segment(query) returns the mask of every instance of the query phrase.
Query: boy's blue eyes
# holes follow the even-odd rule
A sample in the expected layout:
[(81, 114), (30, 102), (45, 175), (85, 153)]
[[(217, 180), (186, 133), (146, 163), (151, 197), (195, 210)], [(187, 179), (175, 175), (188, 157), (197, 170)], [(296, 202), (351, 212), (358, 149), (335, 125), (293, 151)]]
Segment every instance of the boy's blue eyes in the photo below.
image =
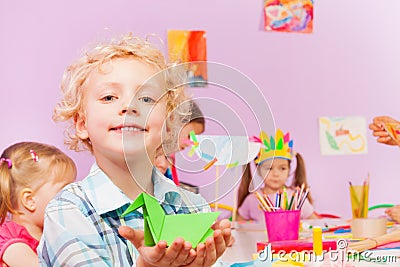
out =
[[(146, 103), (151, 104), (156, 102), (157, 101), (150, 97), (139, 97), (141, 98), (137, 98), (144, 103)], [(116, 96), (108, 95), (103, 97), (100, 99), (106, 102), (109, 102), (117, 99), (117, 97)]]
[(142, 101), (145, 103), (150, 103), (148, 104), (155, 103), (155, 100), (149, 97), (142, 97), (138, 99)]
[(110, 95), (103, 97), (102, 100), (107, 101), (111, 101), (115, 99), (115, 97), (111, 95)]

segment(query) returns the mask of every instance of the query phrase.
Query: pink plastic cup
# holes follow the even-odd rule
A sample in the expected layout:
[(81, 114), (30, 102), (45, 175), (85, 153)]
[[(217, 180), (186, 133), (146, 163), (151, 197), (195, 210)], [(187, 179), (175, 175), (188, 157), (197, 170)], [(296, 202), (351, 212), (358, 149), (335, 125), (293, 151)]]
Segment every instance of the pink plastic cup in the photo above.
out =
[(275, 241), (290, 240), (297, 240), (299, 237), (300, 215), (300, 210), (281, 210), (283, 211), (267, 212), (264, 213), (269, 242)]

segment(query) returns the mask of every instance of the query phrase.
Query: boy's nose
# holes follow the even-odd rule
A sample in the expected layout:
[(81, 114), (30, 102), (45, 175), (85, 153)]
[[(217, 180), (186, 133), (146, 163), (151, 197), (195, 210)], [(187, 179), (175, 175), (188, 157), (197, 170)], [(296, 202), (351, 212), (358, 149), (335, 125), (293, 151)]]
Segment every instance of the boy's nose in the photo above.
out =
[(129, 103), (124, 105), (123, 106), (121, 110), (121, 114), (138, 114), (138, 110), (135, 104), (133, 102), (135, 101), (133, 101)]

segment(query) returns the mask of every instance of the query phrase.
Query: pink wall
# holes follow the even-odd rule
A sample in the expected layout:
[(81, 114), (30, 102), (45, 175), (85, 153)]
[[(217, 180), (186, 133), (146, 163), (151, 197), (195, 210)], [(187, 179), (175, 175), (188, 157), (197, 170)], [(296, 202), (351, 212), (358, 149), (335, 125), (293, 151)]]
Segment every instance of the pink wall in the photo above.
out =
[[(376, 114), (389, 114), (399, 117), (398, 106), (400, 95), (400, 17), (398, 13), (400, 2), (396, 0), (377, 1), (373, 0), (331, 0), (317, 1), (315, 5), (315, 32), (310, 35), (300, 34), (268, 33), (261, 30), (262, 20), (262, 1), (238, 1), (218, 0), (190, 1), (186, 0), (116, 1), (76, 1), (0, 1), (0, 73), (1, 89), (0, 106), (3, 114), (0, 143), (2, 149), (14, 142), (24, 140), (33, 140), (51, 143), (63, 148), (63, 126), (54, 124), (51, 119), (52, 108), (59, 97), (59, 84), (63, 70), (79, 53), (85, 45), (102, 38), (131, 31), (140, 36), (153, 32), (166, 40), (166, 29), (202, 29), (207, 31), (208, 59), (231, 66), (241, 71), (255, 82), (264, 93), (269, 102), (277, 125), (292, 132), (296, 150), (301, 151), (306, 161), (309, 178), (318, 211), (350, 216), (348, 181), (362, 182), (368, 171), (371, 175), (370, 204), (400, 202), (399, 192), (399, 148), (379, 146), (368, 133), (368, 154), (359, 156), (322, 156), (319, 149), (318, 116), (342, 116), (357, 115), (366, 117), (368, 121)], [(93, 160), (88, 153), (67, 152), (78, 162), (80, 179), (84, 176)]]

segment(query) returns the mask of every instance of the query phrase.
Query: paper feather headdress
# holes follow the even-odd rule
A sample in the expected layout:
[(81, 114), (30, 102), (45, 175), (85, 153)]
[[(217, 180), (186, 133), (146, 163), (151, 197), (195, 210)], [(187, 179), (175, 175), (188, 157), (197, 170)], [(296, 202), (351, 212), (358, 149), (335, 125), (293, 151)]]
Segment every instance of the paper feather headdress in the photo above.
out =
[(290, 135), (288, 131), (285, 135), (281, 129), (276, 130), (275, 138), (272, 136), (268, 136), (263, 130), (260, 134), (260, 139), (262, 143), (262, 146), (258, 155), (255, 161), (258, 165), (259, 164), (266, 160), (274, 158), (282, 158), (290, 160), (292, 159), (293, 141), (294, 140), (290, 140)]

